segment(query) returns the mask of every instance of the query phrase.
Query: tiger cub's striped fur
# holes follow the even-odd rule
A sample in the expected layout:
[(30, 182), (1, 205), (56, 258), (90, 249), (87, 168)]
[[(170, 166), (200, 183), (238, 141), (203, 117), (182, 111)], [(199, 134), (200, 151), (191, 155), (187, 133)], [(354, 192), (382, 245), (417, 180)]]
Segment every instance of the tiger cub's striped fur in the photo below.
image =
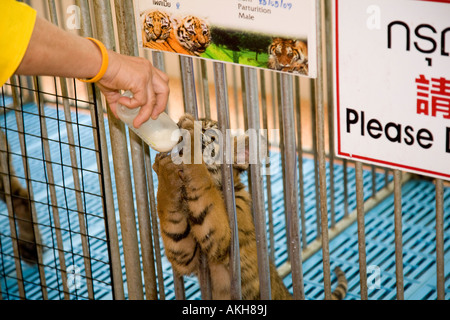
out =
[(162, 11), (156, 10), (149, 11), (141, 12), (142, 33), (143, 45), (145, 46), (151, 42), (163, 42), (169, 37), (172, 30), (172, 22), (168, 14)]
[(307, 63), (307, 45), (303, 41), (290, 39), (274, 38), (273, 43), (269, 46), (269, 50), (268, 68), (278, 70), (290, 72), (294, 72), (302, 74), (307, 74), (308, 70)]
[(32, 216), (29, 197), (27, 189), (23, 188), (15, 174), (10, 151), (11, 151), (4, 133), (1, 129), (0, 132), (0, 199), (5, 202), (7, 202), (5, 183), (9, 183), (9, 189), (11, 196), (12, 208), (18, 230), (18, 249), (20, 258), (28, 263), (33, 264), (37, 262), (37, 253), (36, 240), (41, 238), (40, 237), (39, 233), (35, 235), (35, 233), (32, 221)]
[[(210, 273), (213, 299), (230, 299), (230, 286), (229, 259), (231, 236), (231, 232), (222, 192), (222, 185), (221, 168), (219, 164), (173, 164), (170, 154), (160, 153), (156, 158), (153, 168), (158, 176), (157, 207), (166, 255), (175, 270), (182, 275), (198, 274), (200, 249), (207, 257)], [(248, 164), (235, 164), (233, 168), (234, 186), (239, 239), (241, 270), (242, 299), (260, 299), (256, 242), (252, 211), (251, 198), (240, 178), (241, 173), (247, 169)], [(273, 299), (293, 299), (284, 285), (274, 265), (270, 263), (271, 292)], [(191, 132), (191, 139), (194, 139), (194, 118), (187, 114), (180, 119), (178, 126)], [(211, 120), (202, 120), (202, 133), (211, 128), (218, 129), (216, 122)], [(205, 134), (202, 142), (204, 151), (210, 144), (218, 143)], [(346, 288), (345, 275), (339, 279), (339, 289)], [(333, 294), (334, 299), (345, 296), (345, 290), (340, 290), (338, 294)], [(191, 140), (192, 148), (195, 142)], [(237, 137), (233, 142), (237, 144)]]

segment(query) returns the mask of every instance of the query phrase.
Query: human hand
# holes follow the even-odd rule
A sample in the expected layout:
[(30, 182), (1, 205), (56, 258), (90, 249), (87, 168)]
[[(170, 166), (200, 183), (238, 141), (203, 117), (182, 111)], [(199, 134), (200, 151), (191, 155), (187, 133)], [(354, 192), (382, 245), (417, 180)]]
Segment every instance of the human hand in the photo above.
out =
[[(165, 109), (168, 99), (169, 91), (168, 83), (169, 79), (167, 75), (152, 65), (147, 59), (136, 57), (122, 55), (108, 49), (109, 61), (108, 68), (104, 76), (97, 84), (104, 95), (114, 115), (117, 116), (116, 110), (119, 103), (129, 108), (134, 108), (141, 107), (139, 113), (134, 120), (133, 124), (135, 128), (138, 128), (151, 117), (152, 119), (156, 119), (161, 112)], [(133, 94), (132, 98), (122, 96), (119, 90), (130, 90)]]

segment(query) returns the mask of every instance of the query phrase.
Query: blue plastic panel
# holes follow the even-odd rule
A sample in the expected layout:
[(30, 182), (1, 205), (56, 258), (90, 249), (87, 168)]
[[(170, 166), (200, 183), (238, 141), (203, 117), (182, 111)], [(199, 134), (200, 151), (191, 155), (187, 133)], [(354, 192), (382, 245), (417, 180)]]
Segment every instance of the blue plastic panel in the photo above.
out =
[[(435, 235), (434, 226), (435, 209), (434, 185), (429, 182), (412, 181), (403, 186), (403, 250), (405, 299), (436, 299)], [(83, 205), (85, 209), (93, 277), (94, 299), (112, 299), (112, 292), (105, 227), (93, 140), (90, 115), (72, 113), (72, 121), (79, 123), (74, 125), (78, 165), (83, 169), (82, 182), (84, 190)], [(63, 112), (47, 106), (45, 110), (52, 157), (58, 208), (63, 236), (66, 267), (76, 266), (78, 284), (71, 288), (71, 299), (88, 299), (77, 209), (65, 122)], [(47, 248), (44, 253), (45, 276), (49, 299), (63, 299), (62, 283), (50, 196), (46, 178), (42, 142), (40, 138), (40, 119), (35, 105), (26, 105), (24, 109), (23, 117), (25, 125), (26, 139), (32, 182), (42, 237)], [(380, 271), (380, 285), (369, 290), (369, 299), (396, 299), (395, 274), (393, 196), (390, 196), (365, 216), (367, 265), (378, 266)], [(357, 229), (356, 222), (330, 243), (331, 261), (332, 266), (339, 265), (346, 273), (349, 285), (348, 299), (360, 299)], [(0, 283), (4, 299), (19, 299), (6, 205), (0, 202)], [(281, 265), (287, 260), (282, 176), (280, 171), (277, 175), (271, 176), (274, 219), (276, 265)], [(314, 161), (304, 157), (303, 162), (307, 243), (312, 242), (316, 237), (316, 213)], [(303, 263), (306, 299), (323, 299), (322, 257), (320, 251)], [(14, 112), (9, 112), (0, 116), (0, 126), (7, 134), (13, 155), (13, 160), (17, 176), (23, 180), (24, 175)], [(38, 268), (22, 263), (26, 299), (42, 299)], [(334, 168), (336, 221), (344, 216), (344, 204), (343, 166), (335, 164)], [(445, 228), (445, 264), (449, 266), (450, 191), (447, 187), (444, 194)], [(172, 272), (170, 264), (163, 256), (163, 273), (166, 299), (174, 299)], [(354, 169), (347, 168), (349, 196), (348, 213), (356, 208)], [(185, 277), (186, 298), (191, 299), (200, 299), (200, 291), (195, 278)], [(372, 179), (370, 171), (364, 171), (364, 198), (372, 196)], [(376, 173), (376, 187), (377, 191), (384, 185), (385, 173)], [(287, 286), (292, 287), (290, 274), (284, 280)], [(446, 280), (447, 298), (450, 283)], [(124, 282), (126, 282), (125, 271), (123, 267)], [(333, 287), (336, 279), (332, 274)], [(450, 271), (446, 268), (447, 280)], [(119, 241), (121, 236), (119, 227)]]

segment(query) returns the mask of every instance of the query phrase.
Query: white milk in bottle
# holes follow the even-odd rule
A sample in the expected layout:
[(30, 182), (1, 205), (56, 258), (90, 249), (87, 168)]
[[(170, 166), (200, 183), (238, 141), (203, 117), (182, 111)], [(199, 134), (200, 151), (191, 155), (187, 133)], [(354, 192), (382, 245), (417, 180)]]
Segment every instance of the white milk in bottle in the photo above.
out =
[[(160, 152), (169, 152), (178, 143), (180, 136), (180, 131), (176, 123), (164, 112), (160, 114), (156, 120), (149, 119), (138, 128), (133, 127), (133, 121), (140, 111), (140, 107), (131, 109), (119, 104), (117, 110), (118, 117), (145, 142), (153, 149)], [(132, 93), (130, 91), (126, 91), (123, 95), (128, 97), (132, 97)]]

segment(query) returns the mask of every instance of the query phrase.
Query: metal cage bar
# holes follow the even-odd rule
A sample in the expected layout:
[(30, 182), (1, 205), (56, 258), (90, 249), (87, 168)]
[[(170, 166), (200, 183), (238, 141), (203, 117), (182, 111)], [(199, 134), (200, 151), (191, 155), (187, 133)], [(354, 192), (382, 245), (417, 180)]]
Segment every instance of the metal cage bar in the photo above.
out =
[[(198, 119), (198, 107), (196, 93), (195, 80), (195, 76), (193, 62), (192, 58), (180, 56), (180, 65), (182, 76), (183, 99), (186, 112), (192, 114), (197, 121)], [(211, 299), (211, 283), (209, 269), (207, 262), (207, 256), (202, 252), (200, 252), (200, 264), (199, 277), (200, 287), (203, 299), (207, 300)]]
[[(283, 105), (284, 105), (282, 88), (284, 87), (282, 84), (281, 75), (276, 72), (275, 77), (274, 84), (276, 92), (276, 104), (278, 111), (278, 123), (274, 123), (274, 127), (279, 127), (279, 145), (281, 156), (282, 171), (283, 185), (284, 212), (286, 235), (287, 240), (289, 239), (290, 235), (290, 227), (288, 215), (289, 213), (287, 201), (287, 193), (286, 170), (286, 155), (285, 150), (286, 146), (286, 142), (284, 137), (285, 133), (283, 122), (284, 117), (283, 112)], [(291, 256), (290, 241), (287, 241), (288, 251), (288, 259), (290, 262)], [(286, 87), (286, 90), (290, 91)], [(290, 103), (287, 100), (286, 103)]]
[(197, 59), (199, 67), (200, 71), (199, 71), (201, 95), (202, 99), (203, 116), (207, 119), (211, 119), (211, 113), (210, 98), (209, 87), (207, 63), (204, 59)]
[(252, 188), (251, 190), (253, 210), (257, 248), (258, 269), (260, 286), (260, 299), (267, 300), (271, 299), (270, 273), (269, 264), (269, 258), (267, 245), (266, 224), (264, 201), (263, 184), (261, 173), (261, 165), (260, 161), (261, 151), (261, 140), (259, 136), (260, 128), (259, 100), (258, 87), (257, 70), (252, 68), (244, 68), (244, 76), (247, 90), (246, 92), (248, 127), (253, 131), (249, 132), (251, 144), (257, 144), (256, 152), (250, 148), (250, 175)]
[[(77, 162), (73, 129), (71, 123), (71, 113), (67, 99), (63, 98), (64, 114), (66, 120), (66, 127), (68, 138), (74, 185), (76, 192), (76, 200), (82, 245), (89, 299), (94, 299), (94, 295), (92, 279), (92, 274), (88, 241), (87, 236), (87, 226), (83, 212), (84, 211), (82, 198), (80, 181)], [(43, 100), (38, 93), (37, 98), (40, 115), (43, 142), (43, 146), (45, 151), (45, 158), (51, 162), (50, 148), (47, 139), (47, 132), (45, 120), (45, 112), (43, 104)], [(57, 202), (54, 187), (52, 188), (53, 183), (53, 171), (51, 165), (47, 165), (47, 169), (49, 180), (53, 207), (57, 206)], [(55, 1), (49, 0), (48, 5), (52, 24), (58, 25)], [(67, 291), (67, 276), (64, 259), (64, 255), (60, 254), (60, 258), (63, 286), (64, 290)], [(63, 96), (68, 96), (67, 84), (64, 78), (60, 78), (60, 85)], [(38, 85), (37, 78), (35, 78), (35, 86), (37, 90)], [(63, 250), (61, 238), (60, 240), (61, 250)], [(57, 211), (53, 213), (57, 217)]]
[(316, 0), (316, 31), (318, 42), (317, 47), (318, 67), (316, 83), (316, 89), (317, 109), (316, 118), (318, 163), (319, 175), (319, 179), (321, 223), (321, 229), (323, 260), (324, 286), (325, 292), (325, 299), (331, 299), (330, 261), (329, 245), (328, 224), (327, 197), (327, 191), (325, 155), (325, 130), (324, 126), (325, 122), (324, 115), (325, 117), (324, 102), (324, 70), (321, 57), (323, 56), (322, 31), (323, 0)]
[(16, 225), (16, 220), (15, 216), (12, 201), (11, 182), (11, 170), (9, 166), (8, 155), (10, 151), (6, 139), (0, 139), (0, 165), (2, 169), (1, 173), (4, 190), (4, 196), (8, 211), (9, 225), (11, 234), (11, 238), (13, 246), (13, 253), (15, 258), (14, 260), (15, 264), (16, 276), (18, 287), (19, 298), (25, 299), (26, 295), (24, 286), (24, 282), (21, 264), (19, 257), (20, 257), (19, 246), (19, 238)]
[(394, 214), (395, 236), (395, 262), (396, 266), (395, 270), (396, 276), (397, 300), (404, 300), (403, 261), (403, 255), (402, 232), (402, 213), (401, 190), (401, 171), (397, 170), (394, 170)]
[(312, 138), (312, 146), (314, 161), (314, 177), (315, 189), (316, 215), (316, 239), (320, 239), (321, 229), (320, 201), (319, 174), (318, 152), (318, 148), (317, 143), (318, 143), (317, 122), (317, 93), (317, 84), (315, 80), (311, 80), (310, 83), (311, 114), (312, 130), (311, 134)]
[[(21, 116), (21, 108), (23, 105), (21, 97), (22, 96), (18, 89), (18, 85), (14, 75), (11, 79), (11, 83), (14, 88), (12, 90), (12, 94), (14, 102), (15, 116), (19, 134), (19, 138), (22, 157), (22, 161), (25, 173), (25, 177), (30, 203), (31, 215), (33, 227), (34, 235), (38, 235), (39, 231), (37, 223), (37, 215), (35, 206), (33, 200), (33, 189), (30, 177), (30, 168), (28, 160), (27, 153), (24, 124), (23, 119)], [(36, 240), (38, 264), (39, 276), (41, 287), (42, 296), (44, 300), (48, 300), (48, 293), (46, 285), (45, 271), (43, 264), (43, 244), (39, 236)], [(16, 271), (18, 270), (16, 263)]]
[(273, 214), (272, 193), (271, 172), (267, 172), (270, 170), (270, 147), (271, 143), (270, 139), (274, 137), (268, 135), (269, 129), (268, 118), (267, 97), (266, 93), (265, 72), (264, 70), (260, 70), (260, 78), (261, 100), (262, 124), (262, 128), (266, 130), (267, 134), (265, 137), (267, 144), (268, 160), (266, 157), (265, 168), (265, 174), (267, 201), (267, 208), (269, 231), (269, 242), (270, 248), (269, 257), (272, 262), (275, 263), (275, 244), (274, 235)]
[[(48, 134), (45, 120), (44, 99), (39, 91), (38, 78), (34, 76), (34, 84), (36, 91), (36, 100), (38, 107), (40, 118), (41, 133), (44, 152), (45, 164), (49, 186), (52, 208), (53, 217), (55, 226), (57, 239), (57, 244), (59, 252), (59, 260), (60, 264), (63, 289), (65, 299), (70, 299), (69, 290), (67, 284), (67, 276), (65, 260), (63, 252), (64, 252), (64, 248), (62, 240), (61, 229), (58, 208), (57, 210), (58, 204), (56, 194), (50, 148), (48, 138)], [(87, 270), (92, 280), (92, 275), (90, 272), (89, 256), (84, 261)], [(88, 280), (89, 292), (91, 298), (93, 298), (92, 283), (93, 282)], [(87, 246), (86, 237), (83, 236), (83, 250), (87, 250)], [(78, 206), (79, 218), (82, 211)], [(85, 224), (83, 226), (84, 235), (86, 234)], [(71, 159), (73, 155), (74, 151), (71, 147)], [(84, 224), (84, 221), (81, 216), (80, 223)], [(76, 169), (76, 164), (71, 163)], [(74, 143), (71, 139), (72, 146), (73, 148)], [(77, 205), (79, 205), (78, 198), (77, 196)], [(79, 189), (79, 184), (77, 186)]]
[(367, 275), (366, 252), (365, 230), (364, 215), (365, 214), (364, 207), (363, 180), (363, 170), (361, 162), (356, 162), (355, 169), (356, 200), (357, 202), (357, 215), (358, 237), (358, 246), (359, 264), (360, 284), (361, 300), (368, 300)]
[(300, 87), (300, 79), (297, 77), (295, 77), (295, 112), (297, 139), (297, 149), (298, 171), (299, 186), (300, 198), (300, 213), (302, 245), (305, 249), (307, 246), (307, 240), (306, 235), (307, 235), (305, 211), (305, 200), (303, 167), (303, 146), (302, 142), (301, 117), (301, 110)]
[(437, 284), (437, 300), (445, 300), (445, 291), (444, 252), (444, 193), (443, 182), (440, 178), (435, 180), (436, 198), (436, 262), (436, 270), (437, 276), (436, 280)]
[(285, 174), (286, 183), (285, 181), (286, 194), (285, 201), (287, 209), (286, 213), (288, 217), (289, 235), (289, 245), (294, 297), (296, 299), (305, 299), (302, 268), (302, 260), (298, 214), (297, 185), (298, 187), (295, 152), (296, 148), (295, 143), (295, 131), (293, 107), (292, 84), (292, 78), (290, 75), (282, 74), (281, 79), (282, 118), (284, 131)]
[(332, 20), (332, 1), (327, 0), (324, 4), (324, 10), (325, 46), (326, 68), (326, 78), (327, 90), (326, 95), (328, 118), (327, 116), (328, 132), (328, 140), (329, 150), (328, 154), (330, 183), (329, 182), (330, 198), (330, 205), (331, 227), (336, 226), (335, 200), (334, 165), (335, 161), (334, 146), (334, 96), (333, 83), (334, 85), (333, 76), (333, 41), (332, 37), (333, 33)]
[[(98, 129), (98, 146), (99, 154), (98, 165), (103, 173), (102, 177), (99, 177), (100, 182), (103, 186), (104, 206), (104, 214), (107, 222), (106, 228), (108, 243), (108, 251), (110, 259), (111, 279), (113, 290), (113, 298), (120, 300), (124, 299), (124, 293), (121, 264), (119, 242), (115, 212), (111, 174), (108, 158), (108, 154), (107, 141), (104, 120), (104, 114), (102, 106), (101, 95), (100, 91), (95, 85), (86, 85), (88, 90), (89, 95), (93, 96), (93, 100), (97, 103), (97, 108), (91, 108), (91, 118), (94, 119)], [(81, 15), (81, 34), (86, 37), (93, 37), (93, 26), (90, 13), (90, 8), (88, 0), (76, 0), (76, 4), (80, 7)]]
[[(160, 242), (158, 226), (157, 211), (155, 197), (155, 191), (153, 181), (153, 172), (149, 169), (147, 172), (147, 180), (149, 189), (150, 197), (151, 214), (153, 233), (153, 239), (155, 248), (159, 249), (161, 247)], [(158, 282), (160, 299), (165, 299), (165, 294), (164, 281), (162, 267), (162, 259), (160, 250), (155, 250), (156, 268), (157, 268)], [(160, 52), (153, 52), (152, 57), (154, 66), (163, 71), (165, 71), (165, 63), (163, 54)], [(146, 162), (147, 168), (152, 168), (151, 162), (150, 151), (151, 150), (147, 149), (146, 156)], [(167, 105), (166, 107), (166, 113), (167, 111)]]
[[(136, 207), (139, 225), (139, 237), (141, 249), (142, 265), (144, 275), (145, 293), (147, 299), (157, 299), (156, 277), (153, 253), (152, 231), (150, 219), (150, 213), (146, 175), (146, 170), (152, 170), (151, 167), (146, 168), (144, 159), (148, 146), (143, 144), (143, 142), (138, 135), (129, 129), (129, 134), (133, 171), (136, 201)], [(117, 25), (122, 32), (119, 33), (119, 40), (120, 50), (122, 54), (138, 56), (138, 53), (135, 24), (128, 21), (134, 21), (134, 8), (132, 2), (129, 1), (115, 0), (115, 9)]]
[[(232, 142), (225, 139), (222, 170), (222, 188), (230, 225), (231, 233), (230, 256), (230, 274), (231, 284), (230, 295), (232, 300), (238, 300), (242, 299), (241, 284), (240, 259), (238, 230), (237, 223), (236, 207), (234, 191), (234, 187), (233, 170), (231, 162), (226, 160), (232, 159), (231, 149), (228, 144)], [(217, 115), (220, 131), (225, 133), (229, 126), (229, 107), (225, 65), (221, 63), (213, 62), (214, 72), (214, 76), (216, 88), (217, 110)]]

